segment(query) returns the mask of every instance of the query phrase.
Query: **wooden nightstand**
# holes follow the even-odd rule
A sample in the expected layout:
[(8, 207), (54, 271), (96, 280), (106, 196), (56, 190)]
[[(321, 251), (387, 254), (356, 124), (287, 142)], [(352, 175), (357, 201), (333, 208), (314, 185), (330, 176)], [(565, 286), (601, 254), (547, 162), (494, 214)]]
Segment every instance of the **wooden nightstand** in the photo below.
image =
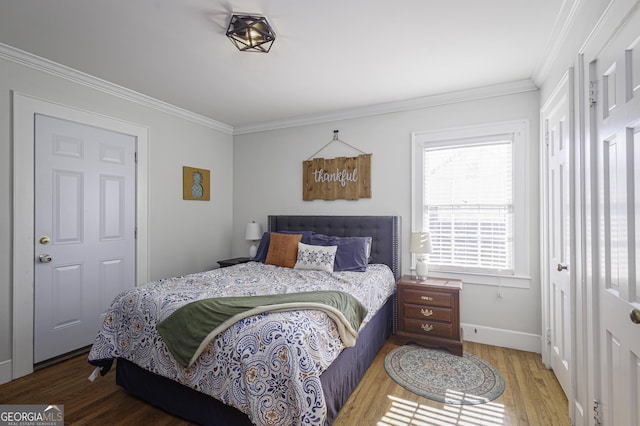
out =
[(462, 282), (458, 280), (428, 278), (422, 281), (418, 281), (415, 276), (404, 275), (397, 281), (398, 319), (398, 327), (396, 339), (400, 343), (414, 342), (427, 347), (440, 347), (448, 349), (451, 353), (459, 356), (463, 356), (463, 345), (460, 327), (460, 311), (459, 294), (462, 289)]
[(238, 258), (233, 258), (224, 260), (220, 260), (216, 263), (219, 263), (220, 267), (222, 268), (243, 263), (249, 262), (251, 259), (247, 257), (236, 257)]

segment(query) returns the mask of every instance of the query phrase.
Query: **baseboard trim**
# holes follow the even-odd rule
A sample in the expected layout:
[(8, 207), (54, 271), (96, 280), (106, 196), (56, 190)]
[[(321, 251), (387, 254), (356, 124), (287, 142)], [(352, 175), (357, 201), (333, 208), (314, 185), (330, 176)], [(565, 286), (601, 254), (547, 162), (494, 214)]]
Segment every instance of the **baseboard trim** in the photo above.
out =
[(463, 323), (461, 326), (463, 333), (463, 340), (467, 341), (508, 348), (537, 353), (541, 353), (541, 336), (529, 333), (518, 332), (512, 330), (502, 329)]
[(9, 383), (12, 379), (12, 360), (8, 360), (0, 362), (0, 384)]

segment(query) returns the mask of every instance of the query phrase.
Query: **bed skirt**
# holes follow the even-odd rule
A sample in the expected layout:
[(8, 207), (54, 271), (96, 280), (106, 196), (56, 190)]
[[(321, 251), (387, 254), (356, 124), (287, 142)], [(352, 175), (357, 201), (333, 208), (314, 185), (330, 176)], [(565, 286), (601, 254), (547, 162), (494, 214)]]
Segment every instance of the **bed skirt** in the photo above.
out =
[[(132, 394), (176, 416), (205, 425), (252, 425), (247, 416), (233, 407), (226, 405), (207, 395), (143, 369), (131, 362), (123, 359), (118, 359), (116, 366), (116, 383)], [(331, 425), (384, 343), (391, 334), (393, 318), (395, 296), (389, 298), (385, 304), (360, 332), (355, 346), (345, 349), (320, 377), (327, 406), (326, 425)]]

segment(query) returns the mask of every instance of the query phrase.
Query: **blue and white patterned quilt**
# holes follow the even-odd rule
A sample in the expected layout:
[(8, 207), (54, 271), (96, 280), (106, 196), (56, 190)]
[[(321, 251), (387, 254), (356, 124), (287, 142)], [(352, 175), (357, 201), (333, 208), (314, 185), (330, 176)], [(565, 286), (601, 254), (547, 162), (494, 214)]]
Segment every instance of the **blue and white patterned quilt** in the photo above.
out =
[(340, 290), (354, 295), (368, 310), (362, 328), (395, 291), (395, 278), (387, 265), (372, 264), (363, 272), (328, 272), (290, 269), (254, 262), (153, 282), (132, 289), (117, 296), (110, 307), (89, 355), (89, 362), (124, 358), (153, 373), (169, 378), (213, 397), (246, 413), (255, 425), (322, 425), (326, 419), (326, 406), (319, 376), (344, 349), (334, 322), (321, 311), (309, 310), (260, 314), (240, 321), (216, 337), (190, 368), (184, 368), (177, 363), (157, 333), (156, 325), (180, 307), (194, 300), (226, 296), (244, 296), (324, 290)]

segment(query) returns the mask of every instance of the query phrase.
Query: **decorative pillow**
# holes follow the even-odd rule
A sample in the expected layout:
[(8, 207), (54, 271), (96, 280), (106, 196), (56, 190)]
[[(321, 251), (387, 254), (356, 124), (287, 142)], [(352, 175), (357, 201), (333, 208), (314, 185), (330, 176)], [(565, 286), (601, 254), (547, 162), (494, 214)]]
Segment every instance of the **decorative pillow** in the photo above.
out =
[[(270, 236), (273, 232), (264, 232), (258, 247), (255, 255), (252, 260), (258, 262), (265, 262), (269, 248), (270, 242)], [(278, 233), (285, 234), (301, 234), (302, 236), (301, 242), (308, 243), (311, 235), (313, 234), (313, 231), (278, 231)]]
[(361, 272), (365, 271), (368, 263), (368, 251), (370, 251), (371, 241), (371, 237), (344, 237), (330, 236), (322, 234), (313, 234), (310, 240), (310, 244), (315, 245), (328, 246), (337, 245), (336, 256), (334, 266), (334, 271), (356, 271)]
[(366, 250), (367, 262), (371, 256), (372, 238), (373, 237), (361, 237), (366, 239)]
[(314, 270), (333, 272), (334, 270), (334, 264), (337, 246), (320, 246), (308, 245), (301, 242), (298, 245), (297, 260), (293, 269)]
[(291, 268), (295, 266), (297, 258), (298, 244), (301, 240), (302, 236), (301, 234), (291, 234), (271, 233), (269, 248), (266, 258), (265, 263), (273, 265)]

